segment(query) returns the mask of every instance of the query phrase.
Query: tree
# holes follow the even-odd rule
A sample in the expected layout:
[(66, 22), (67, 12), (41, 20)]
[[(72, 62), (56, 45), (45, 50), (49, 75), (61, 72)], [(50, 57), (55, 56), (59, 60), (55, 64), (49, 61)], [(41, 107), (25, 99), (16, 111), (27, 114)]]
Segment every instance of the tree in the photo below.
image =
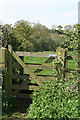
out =
[(65, 27), (64, 25), (64, 30), (69, 31), (74, 27), (71, 25), (66, 25)]
[(11, 30), (11, 26), (8, 24), (4, 24), (6, 25), (2, 26), (2, 34), (3, 32), (2, 37), (2, 46), (5, 47), (6, 47), (10, 40), (9, 39), (9, 31)]
[(31, 36), (33, 34), (33, 30), (29, 22), (28, 21), (20, 20), (21, 21), (17, 21), (14, 26), (14, 32), (16, 37), (18, 41), (18, 47), (19, 45), (18, 49), (20, 50), (24, 50), (29, 51), (33, 49), (33, 42)]
[(7, 24), (6, 23), (3, 27), (2, 25), (2, 45), (3, 47), (7, 47), (8, 44), (12, 45), (13, 49), (13, 50), (17, 50), (18, 48), (18, 42), (16, 38), (14, 33), (14, 29), (11, 25)]
[(60, 30), (61, 31), (63, 27), (60, 25), (57, 26), (58, 30)]
[(41, 51), (50, 50), (50, 44), (51, 40), (50, 33), (49, 29), (45, 26), (40, 24), (39, 22), (38, 24), (34, 24), (33, 29), (34, 29), (34, 33), (33, 33), (32, 37), (34, 44), (35, 51)]

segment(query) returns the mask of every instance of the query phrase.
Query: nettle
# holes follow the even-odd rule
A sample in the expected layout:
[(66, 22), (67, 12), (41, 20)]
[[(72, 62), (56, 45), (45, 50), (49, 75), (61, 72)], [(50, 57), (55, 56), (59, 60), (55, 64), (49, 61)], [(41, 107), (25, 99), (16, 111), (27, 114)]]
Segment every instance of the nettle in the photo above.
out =
[(41, 88), (37, 91), (34, 91), (33, 95), (34, 95), (32, 104), (31, 105), (29, 109), (29, 112), (27, 117), (30, 118), (79, 118), (78, 107), (78, 95), (77, 80), (76, 82), (68, 80), (67, 81), (66, 83), (65, 80), (60, 79), (60, 80), (53, 81), (44, 83), (44, 89), (43, 87), (39, 87)]

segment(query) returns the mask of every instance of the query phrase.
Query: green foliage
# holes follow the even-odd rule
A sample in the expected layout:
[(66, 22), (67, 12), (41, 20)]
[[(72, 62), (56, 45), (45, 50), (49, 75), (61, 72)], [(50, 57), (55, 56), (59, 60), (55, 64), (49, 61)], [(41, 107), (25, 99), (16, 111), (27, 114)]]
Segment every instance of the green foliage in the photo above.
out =
[(1, 38), (2, 42), (2, 46), (5, 47), (7, 47), (8, 43), (9, 44), (13, 46), (13, 50), (17, 50), (18, 48), (18, 42), (16, 38), (14, 33), (14, 29), (11, 25), (7, 24), (6, 23), (3, 27), (2, 25), (2, 40)]
[(18, 49), (21, 50), (32, 51), (30, 49), (34, 48), (33, 47), (32, 39), (31, 36), (33, 32), (33, 30), (29, 22), (28, 21), (20, 20), (21, 21), (17, 21), (14, 26), (14, 30), (15, 36), (17, 39), (19, 45)]
[(78, 49), (79, 36), (78, 31), (79, 33), (80, 25), (78, 24), (76, 24), (72, 27), (73, 28), (68, 31), (64, 31), (62, 37), (67, 39), (62, 43), (62, 47), (66, 48), (66, 47), (70, 50), (74, 50)]
[(11, 44), (13, 48), (13, 50), (30, 51), (47, 51), (45, 50), (51, 51), (56, 50), (56, 49), (64, 39), (60, 37), (60, 34), (62, 34), (62, 30), (57, 30), (57, 32), (55, 31), (54, 33), (49, 29), (45, 26), (38, 23), (39, 24), (34, 24), (32, 27), (32, 24), (30, 22), (22, 20), (18, 21), (17, 21), (14, 26), (7, 24), (6, 23), (3, 27), (2, 25), (2, 45), (3, 47), (7, 47), (8, 44)]
[(43, 25), (39, 24), (34, 24), (33, 28), (34, 30), (34, 32), (32, 36), (34, 44), (35, 51), (43, 51), (50, 50), (53, 49), (49, 47), (51, 47), (50, 44), (52, 42), (50, 34), (49, 29)]
[[(61, 35), (57, 29), (57, 32), (52, 33), (51, 36), (51, 40), (50, 45), (53, 50), (56, 51), (56, 50), (60, 45), (61, 47), (61, 45), (66, 39), (61, 37)], [(62, 32), (61, 31), (61, 33), (62, 33)]]
[(33, 50), (33, 44), (31, 40), (32, 40), (30, 36), (32, 35), (33, 31), (33, 30), (29, 22), (22, 20), (18, 21), (17, 21), (14, 26), (8, 25), (10, 24), (5, 24), (2, 28), (2, 33), (3, 31), (2, 38), (2, 46), (6, 47), (8, 44), (12, 45), (14, 51), (15, 50), (24, 50), (28, 51)]
[(66, 47), (70, 50), (77, 49), (78, 45), (79, 37), (78, 31), (79, 33), (80, 25), (78, 24), (76, 24), (72, 26), (70, 25), (65, 26), (65, 30), (62, 30), (62, 26), (61, 25), (57, 26), (58, 30), (54, 30), (54, 31), (53, 33), (53, 29), (49, 29), (45, 26), (40, 24), (40, 23), (32, 25), (30, 22), (22, 20), (18, 21), (17, 21), (14, 26), (7, 24), (6, 23), (3, 27), (2, 25), (2, 46), (6, 46), (5, 47), (9, 44), (11, 44), (12, 45), (14, 50), (32, 51), (37, 51), (56, 50), (58, 46), (60, 46), (66, 48)]
[(2, 114), (4, 115), (5, 114), (9, 114), (14, 111), (17, 105), (17, 102), (15, 97), (11, 95), (9, 97), (3, 89), (2, 94)]
[(34, 91), (33, 95), (34, 95), (32, 104), (31, 105), (29, 109), (29, 112), (27, 118), (79, 118), (78, 107), (78, 97), (77, 84), (77, 80), (76, 82), (68, 80), (67, 81), (67, 82), (64, 80), (59, 79), (61, 80), (55, 81), (53, 81), (45, 83), (44, 89), (42, 86), (38, 91)]

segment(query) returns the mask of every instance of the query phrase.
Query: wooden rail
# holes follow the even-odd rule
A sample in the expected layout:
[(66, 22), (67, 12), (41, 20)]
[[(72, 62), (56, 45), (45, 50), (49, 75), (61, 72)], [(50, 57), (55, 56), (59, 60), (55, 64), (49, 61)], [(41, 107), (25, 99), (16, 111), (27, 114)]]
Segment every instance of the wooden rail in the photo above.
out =
[(57, 57), (57, 54), (50, 53), (46, 53), (42, 52), (44, 53), (38, 52), (25, 52), (21, 51), (23, 52), (20, 51), (16, 51), (16, 53), (18, 56), (22, 56), (35, 57), (42, 57), (55, 58)]

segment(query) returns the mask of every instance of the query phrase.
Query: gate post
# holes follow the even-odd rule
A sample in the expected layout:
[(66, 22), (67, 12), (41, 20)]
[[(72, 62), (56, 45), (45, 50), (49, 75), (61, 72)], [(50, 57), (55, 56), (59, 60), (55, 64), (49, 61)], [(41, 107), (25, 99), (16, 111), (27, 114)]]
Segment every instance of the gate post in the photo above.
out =
[(1, 65), (5, 73), (4, 79), (3, 82), (4, 85), (3, 86), (5, 87), (6, 93), (7, 91), (7, 87), (8, 89), (7, 84), (7, 79), (8, 81), (7, 76), (7, 49), (3, 47), (1, 49), (1, 58), (2, 56), (1, 61), (2, 65)]
[[(9, 95), (11, 95), (12, 91), (12, 54), (11, 56), (12, 50), (12, 48), (9, 44), (8, 46), (8, 51), (10, 51), (8, 54), (9, 58), (8, 59), (8, 84), (7, 82), (8, 86), (7, 93)], [(10, 52), (11, 52), (11, 53), (10, 54)]]
[[(68, 49), (66, 48), (64, 49), (59, 47), (57, 50), (57, 58), (59, 62), (57, 65), (57, 71), (58, 75), (57, 75), (59, 79), (63, 77), (64, 80), (64, 77), (67, 81), (68, 77), (67, 72), (68, 60), (67, 61)], [(61, 74), (61, 72), (62, 72), (62, 73)]]
[(56, 69), (57, 67), (57, 79), (64, 79), (64, 63), (65, 51), (63, 48), (59, 47), (58, 46), (56, 53), (57, 51), (57, 59), (58, 61)]
[(1, 54), (2, 58), (1, 60), (2, 64), (2, 67), (5, 71), (5, 67), (6, 55), (6, 48), (2, 47), (1, 50), (1, 52), (2, 56)]
[(68, 65), (68, 59), (67, 58), (68, 54), (68, 50), (69, 49), (65, 48), (65, 52), (64, 63), (64, 77), (67, 81), (68, 77), (68, 73), (67, 71)]

